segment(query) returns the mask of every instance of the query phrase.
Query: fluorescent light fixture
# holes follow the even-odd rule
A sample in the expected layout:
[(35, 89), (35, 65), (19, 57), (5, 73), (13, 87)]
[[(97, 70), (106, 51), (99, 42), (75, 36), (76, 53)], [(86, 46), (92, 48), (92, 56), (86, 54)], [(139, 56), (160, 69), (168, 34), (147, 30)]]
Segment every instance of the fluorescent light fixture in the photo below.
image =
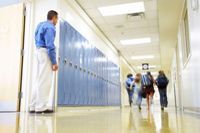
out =
[(151, 59), (155, 58), (155, 56), (153, 55), (144, 55), (142, 56), (132, 56), (131, 58), (134, 60), (138, 60)]
[(145, 11), (144, 2), (133, 2), (135, 3), (122, 4), (118, 5), (114, 5), (110, 6), (100, 7), (98, 8), (102, 15), (105, 16), (121, 15), (124, 14), (136, 13), (143, 12)]
[(122, 45), (133, 45), (140, 44), (151, 43), (151, 38), (149, 37), (147, 37), (145, 38), (131, 39), (126, 40), (122, 40), (120, 41)]

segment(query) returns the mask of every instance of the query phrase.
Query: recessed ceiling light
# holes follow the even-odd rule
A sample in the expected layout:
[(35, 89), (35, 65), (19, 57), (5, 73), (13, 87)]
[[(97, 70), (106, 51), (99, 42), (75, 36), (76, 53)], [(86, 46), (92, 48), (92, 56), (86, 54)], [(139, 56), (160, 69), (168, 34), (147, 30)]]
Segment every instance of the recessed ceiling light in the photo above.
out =
[(144, 55), (142, 56), (132, 56), (131, 58), (134, 60), (138, 60), (151, 59), (155, 58), (155, 56), (153, 55)]
[(145, 11), (144, 2), (137, 2), (133, 3), (123, 4), (110, 6), (100, 7), (98, 8), (102, 15), (105, 16), (121, 15), (124, 14), (136, 13), (143, 12)]
[(120, 41), (122, 45), (133, 45), (140, 44), (151, 43), (151, 38), (149, 37), (145, 37), (147, 38), (140, 38), (134, 39), (122, 40)]

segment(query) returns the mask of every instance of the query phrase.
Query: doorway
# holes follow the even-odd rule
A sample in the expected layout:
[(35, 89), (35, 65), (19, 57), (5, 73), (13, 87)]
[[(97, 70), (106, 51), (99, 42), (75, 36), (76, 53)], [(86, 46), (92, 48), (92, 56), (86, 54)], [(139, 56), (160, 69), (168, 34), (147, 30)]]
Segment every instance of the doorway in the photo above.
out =
[(10, 6), (2, 7), (0, 9), (0, 14), (1, 18), (0, 25), (0, 62), (1, 60), (0, 73), (0, 112), (6, 112), (19, 111), (20, 107), (21, 91), (21, 85), (23, 60), (23, 56), (24, 36), (24, 22), (25, 18), (24, 13), (24, 5), (25, 4), (21, 3), (20, 4), (8, 5)]

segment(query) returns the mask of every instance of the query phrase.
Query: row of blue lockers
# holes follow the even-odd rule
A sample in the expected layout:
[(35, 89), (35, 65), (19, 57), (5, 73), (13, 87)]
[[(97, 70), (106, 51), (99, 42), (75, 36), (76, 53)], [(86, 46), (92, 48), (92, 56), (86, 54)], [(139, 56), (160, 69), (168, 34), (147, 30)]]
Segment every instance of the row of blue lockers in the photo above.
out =
[(119, 79), (120, 75), (120, 71), (118, 66), (112, 62), (108, 60), (106, 56), (99, 50), (93, 46), (77, 31), (68, 23), (65, 21), (60, 21), (60, 35), (59, 58), (59, 69), (58, 92), (58, 105), (65, 106), (72, 106), (77, 105), (79, 106), (92, 105), (96, 106), (101, 105), (119, 105), (121, 100), (120, 99), (120, 84)]

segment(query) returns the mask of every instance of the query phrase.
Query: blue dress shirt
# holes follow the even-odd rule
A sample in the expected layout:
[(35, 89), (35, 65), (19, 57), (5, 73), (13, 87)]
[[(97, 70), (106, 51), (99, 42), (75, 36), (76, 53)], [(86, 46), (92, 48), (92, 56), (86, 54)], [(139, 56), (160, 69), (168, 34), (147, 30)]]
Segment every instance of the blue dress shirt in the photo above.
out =
[(51, 61), (52, 65), (57, 64), (56, 58), (56, 54), (54, 42), (56, 33), (55, 26), (50, 21), (47, 21), (39, 23), (36, 29), (35, 34), (35, 43), (37, 48), (46, 48), (48, 53), (48, 55)]

